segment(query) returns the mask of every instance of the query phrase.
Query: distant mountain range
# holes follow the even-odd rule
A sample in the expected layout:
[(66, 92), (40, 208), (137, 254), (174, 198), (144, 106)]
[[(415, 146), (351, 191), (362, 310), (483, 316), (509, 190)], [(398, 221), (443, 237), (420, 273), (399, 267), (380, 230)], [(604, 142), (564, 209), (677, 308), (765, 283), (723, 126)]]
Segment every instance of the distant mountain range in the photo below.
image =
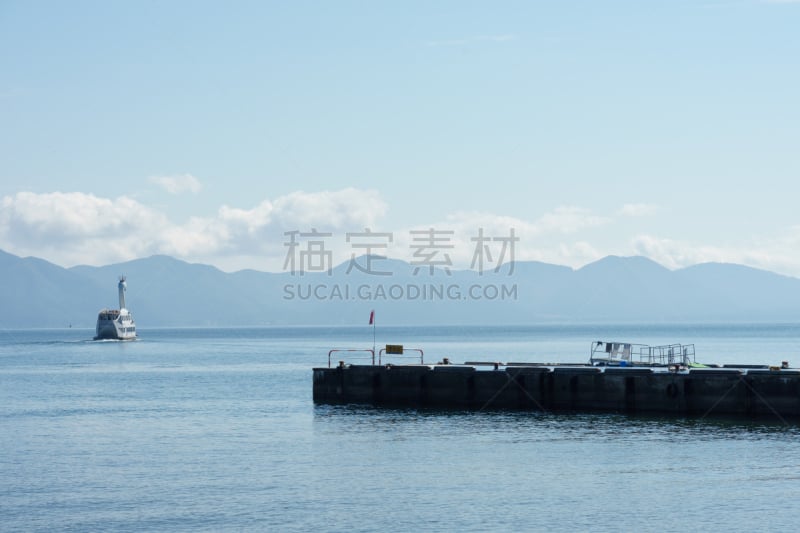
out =
[[(373, 308), (382, 325), (450, 324), (627, 323), (702, 322), (800, 322), (800, 279), (734, 264), (707, 263), (672, 271), (644, 257), (607, 257), (578, 269), (537, 262), (519, 262), (496, 273), (467, 271), (420, 268), (402, 261), (373, 257), (371, 272), (363, 272), (346, 261), (328, 273), (269, 273), (247, 270), (228, 274), (208, 265), (188, 263), (162, 255), (101, 267), (82, 266), (63, 268), (38, 258), (21, 258), (0, 250), (0, 328), (94, 327), (97, 312), (104, 307), (117, 308), (117, 278), (124, 273), (128, 279), (127, 301), (140, 330), (152, 327), (189, 326), (232, 326), (365, 324)], [(367, 256), (354, 260), (362, 268), (369, 263)]]

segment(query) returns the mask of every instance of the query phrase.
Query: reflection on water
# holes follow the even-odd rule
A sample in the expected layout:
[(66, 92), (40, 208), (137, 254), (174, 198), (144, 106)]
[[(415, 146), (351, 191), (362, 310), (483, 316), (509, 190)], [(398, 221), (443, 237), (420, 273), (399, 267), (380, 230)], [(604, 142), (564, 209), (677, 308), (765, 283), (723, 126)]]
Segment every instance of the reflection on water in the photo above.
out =
[[(363, 328), (266, 328), (252, 330), (143, 330), (137, 343), (95, 343), (79, 330), (0, 332), (0, 513), (4, 530), (225, 531), (398, 531), (413, 530), (454, 531), (706, 531), (795, 530), (797, 515), (791, 502), (799, 500), (800, 426), (768, 421), (678, 418), (613, 414), (379, 409), (368, 406), (314, 406), (311, 400), (311, 367), (327, 363), (328, 348), (372, 344), (371, 332)], [(797, 350), (796, 327), (770, 326), (749, 331), (731, 327), (544, 326), (531, 328), (384, 328), (385, 341), (421, 346), (432, 360), (455, 354), (464, 359), (488, 354), (580, 356), (597, 337), (657, 343), (664, 339), (695, 342), (697, 346), (726, 346), (743, 358), (754, 346), (786, 359)]]
[(679, 417), (653, 414), (641, 415), (606, 413), (545, 413), (538, 411), (467, 411), (434, 409), (392, 408), (357, 405), (315, 405), (314, 410), (314, 423), (319, 431), (345, 428), (350, 432), (363, 432), (371, 434), (386, 432), (410, 435), (430, 432), (432, 427), (443, 427), (453, 436), (504, 435), (523, 435), (526, 439), (547, 441), (557, 435), (559, 439), (568, 434), (571, 438), (611, 439), (622, 442), (628, 439), (653, 442), (691, 442), (721, 440), (758, 440), (791, 441), (800, 438), (800, 425), (778, 420), (749, 420), (738, 417)]

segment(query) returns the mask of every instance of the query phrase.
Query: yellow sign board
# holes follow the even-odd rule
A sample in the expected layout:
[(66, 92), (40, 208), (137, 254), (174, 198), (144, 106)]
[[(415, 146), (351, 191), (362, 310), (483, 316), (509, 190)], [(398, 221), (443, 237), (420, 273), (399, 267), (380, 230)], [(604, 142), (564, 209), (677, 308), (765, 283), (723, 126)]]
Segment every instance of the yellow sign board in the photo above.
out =
[(403, 346), (401, 345), (391, 345), (387, 344), (385, 350), (386, 354), (403, 354)]

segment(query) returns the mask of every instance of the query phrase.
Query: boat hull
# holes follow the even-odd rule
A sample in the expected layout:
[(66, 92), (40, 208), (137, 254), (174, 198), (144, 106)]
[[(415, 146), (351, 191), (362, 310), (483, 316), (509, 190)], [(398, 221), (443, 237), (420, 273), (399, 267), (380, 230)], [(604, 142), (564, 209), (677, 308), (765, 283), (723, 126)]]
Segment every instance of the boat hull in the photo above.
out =
[(135, 323), (130, 315), (116, 318), (112, 318), (106, 310), (99, 315), (96, 327), (96, 334), (93, 340), (134, 340), (137, 336)]

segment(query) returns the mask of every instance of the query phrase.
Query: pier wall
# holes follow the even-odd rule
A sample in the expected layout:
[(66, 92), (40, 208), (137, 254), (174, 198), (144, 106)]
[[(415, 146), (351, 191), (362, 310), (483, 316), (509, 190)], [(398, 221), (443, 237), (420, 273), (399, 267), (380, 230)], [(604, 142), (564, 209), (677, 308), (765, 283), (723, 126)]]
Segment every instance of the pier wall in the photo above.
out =
[(354, 403), (380, 405), (473, 409), (513, 409), (551, 411), (655, 412), (699, 416), (711, 414), (762, 417), (800, 417), (800, 370), (696, 369), (678, 372), (656, 371), (648, 368), (523, 366), (484, 370), (462, 365), (404, 365), (400, 366), (350, 365), (341, 367), (313, 369), (313, 398), (315, 403)]

